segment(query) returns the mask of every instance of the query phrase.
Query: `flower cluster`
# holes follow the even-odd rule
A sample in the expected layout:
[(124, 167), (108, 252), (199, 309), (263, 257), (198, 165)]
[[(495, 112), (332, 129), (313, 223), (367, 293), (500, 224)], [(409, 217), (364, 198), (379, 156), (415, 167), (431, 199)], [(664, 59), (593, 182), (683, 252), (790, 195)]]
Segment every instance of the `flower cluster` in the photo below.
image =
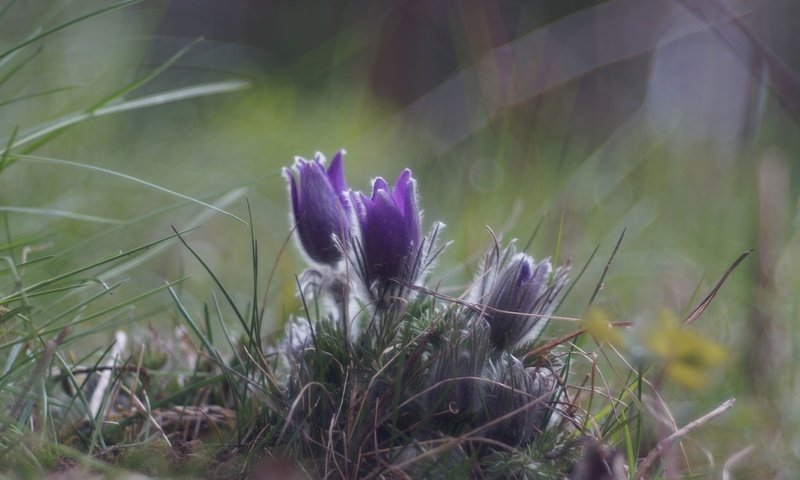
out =
[(440, 224), (435, 224), (430, 235), (422, 237), (421, 214), (417, 206), (416, 183), (409, 169), (403, 170), (392, 188), (380, 176), (373, 181), (371, 196), (349, 189), (344, 176), (343, 159), (344, 151), (338, 151), (326, 172), (324, 165), (325, 159), (319, 152), (311, 162), (298, 157), (293, 169), (284, 169), (284, 175), (289, 182), (293, 218), (301, 248), (314, 265), (344, 272), (341, 259), (346, 258), (355, 269), (361, 287), (376, 305), (384, 306), (398, 299), (407, 299), (413, 294), (409, 287), (420, 281), (429, 268), (437, 253), (432, 250)]
[[(421, 409), (407, 415), (423, 415), (443, 431), (461, 432), (463, 428), (478, 429), (483, 436), (515, 446), (533, 440), (549, 418), (558, 384), (553, 367), (548, 362), (526, 363), (515, 356), (524, 339), (533, 340), (541, 334), (566, 282), (567, 267), (554, 268), (548, 260), (536, 262), (531, 256), (517, 252), (513, 240), (505, 249), (496, 244), (486, 256), (464, 303), (447, 306), (441, 310), (441, 321), (428, 324), (421, 335), (432, 340), (419, 345), (414, 358), (425, 359), (418, 371), (425, 375), (418, 387), (407, 392), (410, 404), (421, 398)], [(423, 235), (415, 180), (409, 168), (402, 171), (392, 186), (381, 177), (374, 179), (370, 195), (347, 188), (343, 164), (343, 152), (338, 152), (326, 170), (324, 157), (318, 153), (312, 161), (297, 159), (293, 169), (285, 169), (299, 245), (312, 264), (313, 274), (305, 278), (320, 278), (316, 285), (346, 285), (344, 299), (331, 289), (316, 289), (344, 308), (349, 300), (370, 305), (368, 323), (377, 327), (368, 334), (351, 336), (363, 350), (368, 342), (375, 348), (367, 358), (397, 349), (401, 338), (412, 338), (413, 317), (404, 312), (441, 249), (435, 246), (441, 224), (435, 222), (428, 235)], [(302, 391), (300, 386), (313, 382), (315, 365), (324, 366), (326, 381), (341, 380), (343, 372), (331, 373), (330, 351), (323, 357), (314, 352), (320, 347), (307, 340), (312, 331), (304, 327), (291, 330), (285, 341), (285, 357), (294, 359), (302, 378), (291, 391)], [(375, 402), (393, 387), (389, 380), (376, 381)], [(318, 325), (316, 341), (323, 341), (332, 322)], [(348, 309), (342, 308), (326, 317), (344, 316)]]

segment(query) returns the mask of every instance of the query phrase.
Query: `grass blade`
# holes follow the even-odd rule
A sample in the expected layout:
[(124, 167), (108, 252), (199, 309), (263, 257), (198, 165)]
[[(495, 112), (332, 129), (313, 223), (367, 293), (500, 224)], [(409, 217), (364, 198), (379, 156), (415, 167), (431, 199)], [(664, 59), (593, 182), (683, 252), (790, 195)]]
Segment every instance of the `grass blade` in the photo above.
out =
[(73, 90), (81, 87), (77, 86), (68, 86), (64, 87), (59, 87), (45, 90), (24, 95), (0, 102), (0, 108), (19, 102), (33, 99), (39, 97), (61, 92), (66, 91)]
[(223, 81), (218, 82), (176, 89), (108, 106), (92, 111), (74, 113), (63, 117), (43, 126), (24, 133), (22, 138), (9, 146), (5, 147), (0, 155), (10, 148), (16, 148), (35, 142), (67, 128), (90, 119), (152, 106), (161, 105), (193, 98), (237, 91), (249, 87), (249, 83), (242, 81)]
[(180, 50), (170, 58), (144, 77), (129, 84), (121, 88), (97, 103), (92, 107), (88, 109), (94, 111), (102, 107), (148, 83), (172, 66), (189, 51), (202, 40), (202, 36)]
[(0, 85), (2, 85), (15, 75), (19, 71), (25, 67), (28, 63), (41, 53), (43, 47), (39, 47), (39, 48), (29, 55), (16, 65), (11, 68), (2, 75), (0, 77)]
[(122, 221), (114, 219), (77, 213), (54, 209), (45, 209), (29, 207), (7, 206), (0, 206), (0, 212), (19, 213), (31, 215), (37, 215), (58, 217), (89, 222), (109, 224), (118, 224)]
[[(0, 344), (0, 352), (17, 344), (33, 340), (40, 337), (44, 337), (60, 331), (67, 327), (72, 327), (117, 311), (165, 289), (185, 281), (189, 277), (184, 277), (168, 284), (146, 291), (117, 304), (94, 313), (85, 317), (76, 319), (64, 326), (60, 326), (49, 329), (39, 330), (29, 335), (20, 337), (6, 343)], [(74, 341), (74, 336), (69, 339)]]
[(612, 262), (620, 246), (625, 234), (627, 227), (624, 227), (622, 231), (620, 236), (606, 264), (599, 280), (591, 297), (589, 301), (589, 306), (593, 303), (603, 284), (606, 276), (610, 268)]
[(742, 253), (731, 265), (724, 273), (707, 296), (703, 300), (686, 318), (683, 322), (683, 325), (689, 325), (698, 319), (709, 305), (734, 269), (751, 253), (753, 252), (753, 248)]
[(31, 155), (12, 155), (14, 159), (26, 162), (65, 166), (79, 169), (83, 169), (116, 177), (135, 183), (143, 185), (147, 187), (205, 207), (214, 211), (235, 219), (246, 224), (246, 222), (235, 215), (213, 205), (196, 198), (183, 194), (137, 177), (101, 167), (62, 159)]
[[(4, 52), (0, 53), (0, 60), (27, 46), (39, 40), (59, 31), (93, 17), (112, 12), (132, 5), (140, 2), (142, 0), (128, 0), (105, 8), (94, 11), (71, 20), (32, 36)], [(6, 13), (5, 10), (1, 13)]]
[(180, 233), (173, 226), (173, 230), (179, 239), (206, 271), (223, 294), (243, 328), (245, 332), (249, 332), (249, 327), (245, 319), (230, 294), (213, 271), (196, 251), (192, 249)]
[(5, 148), (3, 152), (0, 156), (0, 173), (4, 170), (8, 164), (8, 160), (11, 149), (15, 141), (19, 128), (17, 125), (12, 132), (11, 136), (9, 138)]
[[(0, 305), (19, 299), (21, 295), (44, 287), (65, 279), (87, 271), (99, 266), (136, 254), (174, 238), (174, 234), (162, 238), (139, 247), (124, 251), (92, 263), (55, 276), (24, 288), (23, 292), (17, 292), (4, 297), (0, 298)], [(192, 230), (188, 229), (180, 233), (185, 233)]]

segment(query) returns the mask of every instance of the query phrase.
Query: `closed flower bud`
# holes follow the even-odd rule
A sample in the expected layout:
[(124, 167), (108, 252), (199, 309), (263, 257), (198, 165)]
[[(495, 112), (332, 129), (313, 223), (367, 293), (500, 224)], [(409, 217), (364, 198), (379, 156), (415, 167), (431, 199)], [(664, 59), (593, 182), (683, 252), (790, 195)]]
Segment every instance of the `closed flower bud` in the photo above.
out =
[(312, 162), (298, 157), (293, 170), (284, 168), (284, 175), (289, 183), (293, 217), (302, 249), (312, 261), (333, 266), (344, 257), (335, 238), (346, 238), (350, 227), (350, 207), (345, 191), (347, 190), (342, 161), (344, 151), (339, 151), (334, 157), (326, 171), (323, 164), (324, 158), (321, 154), (317, 154)]
[(520, 361), (509, 354), (505, 354), (497, 363), (491, 363), (487, 369), (487, 378), (491, 381), (486, 383), (482, 391), (483, 423), (488, 423), (507, 415), (511, 416), (486, 428), (486, 436), (513, 446), (530, 441), (541, 432), (542, 423), (551, 407), (550, 400), (555, 388), (554, 376), (548, 368), (524, 367)]
[(453, 322), (452, 329), (448, 329), (443, 338), (443, 344), (433, 365), (431, 378), (432, 388), (428, 393), (429, 401), (433, 411), (437, 415), (448, 411), (450, 413), (442, 418), (470, 418), (479, 411), (478, 397), (482, 384), (481, 376), (489, 350), (489, 327), (485, 320), (481, 318), (471, 321), (459, 311), (455, 311), (454, 317), (445, 318), (445, 323)]
[(353, 194), (360, 231), (360, 267), (366, 283), (369, 288), (377, 287), (380, 295), (385, 294), (395, 280), (412, 283), (419, 272), (419, 250), (422, 240), (420, 232), (421, 222), (416, 200), (415, 183), (410, 170), (406, 169), (401, 173), (392, 190), (381, 177), (374, 181), (372, 195), (368, 197), (362, 193)]
[(545, 326), (547, 319), (555, 307), (555, 301), (566, 282), (567, 268), (558, 268), (554, 273), (550, 261), (535, 262), (530, 256), (523, 254), (513, 254), (513, 244), (492, 261), (487, 261), (487, 267), (480, 275), (477, 295), (472, 296), (475, 302), (485, 306), (485, 315), (491, 327), (491, 342), (497, 349), (502, 350), (513, 346), (527, 336), (537, 336)]

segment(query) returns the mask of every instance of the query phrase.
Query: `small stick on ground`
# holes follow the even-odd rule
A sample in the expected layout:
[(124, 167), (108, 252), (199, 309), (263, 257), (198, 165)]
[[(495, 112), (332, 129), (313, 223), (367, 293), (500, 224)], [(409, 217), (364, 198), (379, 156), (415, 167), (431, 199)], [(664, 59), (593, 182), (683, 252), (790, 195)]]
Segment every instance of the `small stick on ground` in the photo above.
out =
[(731, 471), (737, 466), (748, 456), (755, 450), (755, 445), (750, 445), (737, 452), (725, 461), (722, 472), (722, 480), (731, 480)]
[(735, 403), (735, 398), (730, 398), (721, 405), (705, 415), (693, 421), (662, 440), (652, 449), (641, 463), (637, 469), (636, 476), (637, 480), (642, 478), (656, 459), (684, 437), (694, 430), (703, 426), (710, 421), (731, 409)]

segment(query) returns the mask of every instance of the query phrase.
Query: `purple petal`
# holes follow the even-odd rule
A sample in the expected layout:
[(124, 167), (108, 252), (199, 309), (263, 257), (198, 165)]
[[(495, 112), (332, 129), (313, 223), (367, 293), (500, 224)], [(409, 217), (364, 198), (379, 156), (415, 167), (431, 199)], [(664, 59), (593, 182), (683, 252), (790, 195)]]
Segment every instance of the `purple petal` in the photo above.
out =
[(412, 190), (414, 185), (411, 185), (411, 171), (408, 169), (404, 169), (401, 173), (395, 183), (392, 196), (394, 201), (398, 206), (402, 215), (406, 215), (406, 201), (410, 187)]
[(356, 214), (362, 229), (364, 229), (373, 203), (371, 198), (367, 197), (364, 193), (359, 191), (360, 192), (351, 192), (351, 198), (353, 199), (353, 203), (356, 209)]
[(550, 262), (544, 261), (536, 265), (536, 267), (529, 282), (530, 296), (537, 299), (539, 298), (546, 286), (547, 277), (551, 270)]
[(389, 191), (389, 188), (384, 179), (380, 177), (378, 177), (373, 181), (372, 200), (374, 201), (378, 192), (381, 191)]
[(417, 208), (416, 199), (416, 181), (412, 178), (410, 169), (404, 169), (395, 185), (395, 190), (393, 194), (395, 201), (402, 213), (410, 241), (416, 246), (419, 246), (421, 239), (421, 235), (420, 216)]
[(341, 150), (336, 153), (329, 166), (327, 172), (327, 177), (335, 192), (339, 194), (346, 191), (347, 187), (344, 173), (343, 162), (343, 158), (344, 150)]
[(300, 206), (296, 182), (293, 172), (287, 168), (283, 168), (283, 176), (289, 180), (290, 190), (290, 197), (292, 205), (293, 213), (295, 220), (298, 219)]
[(372, 277), (383, 281), (387, 281), (400, 275), (405, 264), (405, 260), (411, 251), (411, 243), (404, 225), (402, 216), (397, 206), (387, 191), (383, 190), (377, 190), (372, 205), (367, 207), (367, 220), (364, 235), (364, 241)]
[(517, 285), (518, 287), (526, 283), (531, 279), (532, 275), (530, 259), (523, 256), (520, 261), (518, 268), (517, 277)]

